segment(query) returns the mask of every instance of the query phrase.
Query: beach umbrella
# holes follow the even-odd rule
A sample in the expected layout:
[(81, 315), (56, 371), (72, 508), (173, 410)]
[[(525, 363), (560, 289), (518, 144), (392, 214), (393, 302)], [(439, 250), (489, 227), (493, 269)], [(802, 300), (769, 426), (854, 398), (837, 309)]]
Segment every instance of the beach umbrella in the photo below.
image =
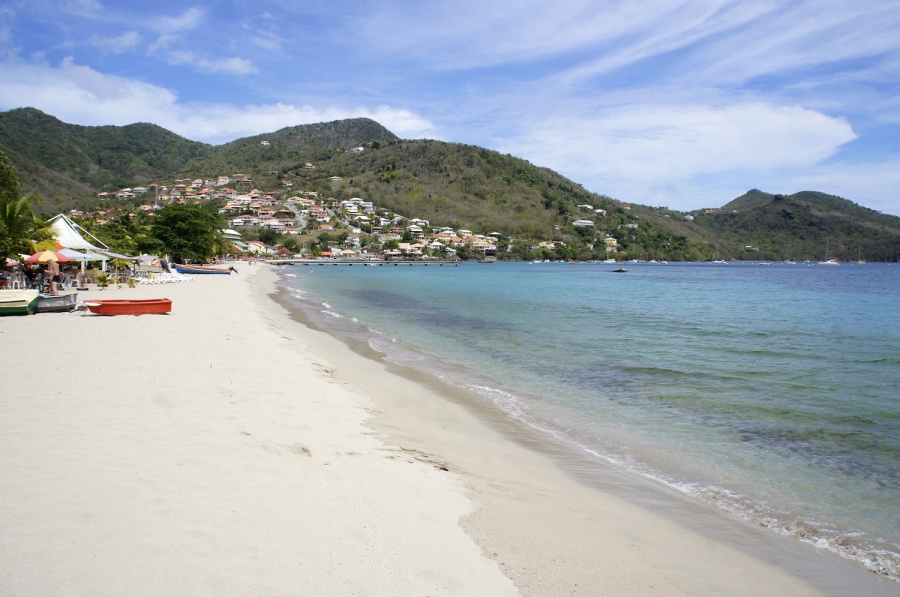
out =
[(73, 261), (72, 259), (60, 253), (52, 251), (41, 251), (28, 257), (25, 261), (27, 263), (46, 263), (50, 261), (65, 262)]

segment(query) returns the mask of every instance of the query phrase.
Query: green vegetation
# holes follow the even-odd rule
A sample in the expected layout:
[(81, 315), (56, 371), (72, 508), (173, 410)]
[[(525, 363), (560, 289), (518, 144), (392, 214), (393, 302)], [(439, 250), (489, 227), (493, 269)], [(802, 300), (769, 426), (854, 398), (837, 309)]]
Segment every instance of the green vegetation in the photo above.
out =
[(32, 204), (38, 198), (33, 194), (21, 196), (21, 189), (17, 175), (5, 153), (0, 150), (0, 268), (5, 268), (5, 258), (17, 259), (19, 254), (28, 254), (42, 247), (39, 243), (51, 239), (52, 235), (46, 222), (36, 217), (32, 209)]
[[(586, 191), (580, 185), (548, 169), (480, 147), (429, 140), (401, 140), (373, 120), (355, 119), (291, 127), (217, 146), (190, 141), (150, 123), (120, 127), (84, 127), (67, 124), (31, 108), (0, 112), (0, 146), (18, 172), (22, 188), (43, 196), (42, 216), (73, 208), (92, 211), (103, 204), (96, 194), (158, 182), (170, 184), (176, 179), (201, 180), (240, 173), (251, 179), (253, 188), (277, 192), (282, 199), (305, 190), (338, 201), (358, 197), (407, 218), (420, 218), (431, 222), (426, 232), (445, 226), (481, 234), (500, 233), (499, 259), (601, 259), (611, 256), (621, 259), (711, 260), (718, 245), (720, 257), (727, 259), (822, 259), (828, 241), (830, 256), (843, 260), (857, 259), (896, 261), (900, 250), (900, 218), (875, 212), (838, 197), (809, 191), (783, 196), (752, 190), (719, 209), (683, 213), (659, 207), (625, 204), (607, 196)], [(167, 249), (143, 216), (117, 219), (91, 230), (125, 253), (152, 252)], [(291, 241), (319, 250), (324, 248), (315, 230)], [(270, 243), (276, 240), (271, 231), (261, 230), (247, 234)]]
[(189, 260), (202, 263), (210, 261), (213, 256), (219, 253), (224, 253), (223, 239), (220, 231), (223, 226), (221, 216), (214, 210), (200, 204), (186, 205), (176, 204), (158, 211), (153, 219), (152, 233), (161, 243), (163, 251), (171, 255), (177, 264)]
[(769, 259), (820, 260), (825, 258), (826, 242), (830, 257), (843, 261), (855, 260), (859, 257), (871, 261), (897, 261), (900, 250), (900, 218), (880, 213), (857, 205), (844, 199), (818, 192), (805, 191), (789, 195), (774, 195), (753, 190), (725, 205), (720, 211), (696, 215), (696, 223), (715, 233), (720, 244), (720, 253), (724, 258), (747, 259)]

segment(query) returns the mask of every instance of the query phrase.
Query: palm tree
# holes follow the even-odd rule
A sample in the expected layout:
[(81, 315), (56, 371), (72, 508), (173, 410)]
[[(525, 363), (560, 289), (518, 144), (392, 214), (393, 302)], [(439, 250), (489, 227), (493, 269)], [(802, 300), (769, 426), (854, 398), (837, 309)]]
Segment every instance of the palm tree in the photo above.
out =
[(47, 223), (35, 216), (31, 206), (32, 201), (37, 199), (36, 195), (30, 193), (18, 198), (0, 197), (0, 258), (13, 257), (20, 253), (33, 252), (45, 249), (55, 249), (57, 245), (53, 241), (54, 233)]

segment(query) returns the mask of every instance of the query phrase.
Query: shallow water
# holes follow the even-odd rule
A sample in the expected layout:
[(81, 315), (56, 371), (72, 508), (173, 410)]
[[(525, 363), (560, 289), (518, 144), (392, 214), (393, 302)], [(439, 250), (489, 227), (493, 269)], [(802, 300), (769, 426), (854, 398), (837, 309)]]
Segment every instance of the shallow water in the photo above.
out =
[(328, 331), (362, 340), (394, 362), (431, 374), (469, 393), (479, 403), (564, 442), (574, 450), (657, 479), (713, 506), (853, 559), (897, 581), (900, 572), (900, 267), (884, 264), (827, 266), (732, 264), (629, 264), (627, 274), (612, 273), (613, 265), (498, 263), (439, 267), (306, 266), (285, 268), (281, 283), (293, 301)]

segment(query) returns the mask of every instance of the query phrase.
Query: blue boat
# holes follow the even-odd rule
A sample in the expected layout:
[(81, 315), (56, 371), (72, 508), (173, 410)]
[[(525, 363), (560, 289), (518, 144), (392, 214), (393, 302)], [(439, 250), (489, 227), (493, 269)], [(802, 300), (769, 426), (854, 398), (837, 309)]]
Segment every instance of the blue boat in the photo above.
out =
[(174, 267), (177, 272), (183, 274), (220, 274), (229, 275), (233, 272), (237, 273), (237, 271), (232, 267), (225, 268), (219, 267), (182, 264), (175, 264)]

